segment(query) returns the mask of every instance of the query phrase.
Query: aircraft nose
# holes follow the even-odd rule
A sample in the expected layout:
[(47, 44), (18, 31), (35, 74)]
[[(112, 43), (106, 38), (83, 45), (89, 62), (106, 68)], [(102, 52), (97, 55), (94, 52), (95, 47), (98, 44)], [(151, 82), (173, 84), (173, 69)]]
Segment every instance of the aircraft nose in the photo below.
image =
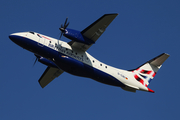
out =
[(9, 37), (13, 42), (14, 38), (14, 35), (9, 35)]
[(10, 36), (9, 34), (9, 39), (14, 42), (15, 42), (15, 36), (11, 34)]
[(11, 40), (12, 41), (17, 44), (20, 45), (23, 41), (23, 36), (19, 33), (12, 33), (14, 34), (10, 34), (9, 37)]

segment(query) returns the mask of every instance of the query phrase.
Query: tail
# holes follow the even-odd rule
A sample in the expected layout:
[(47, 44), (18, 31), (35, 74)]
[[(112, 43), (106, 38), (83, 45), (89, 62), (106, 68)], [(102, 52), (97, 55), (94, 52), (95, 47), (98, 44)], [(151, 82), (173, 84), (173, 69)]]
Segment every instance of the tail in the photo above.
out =
[[(132, 71), (134, 75), (134, 78), (145, 86), (147, 87), (151, 81), (155, 76), (157, 72), (161, 67), (163, 63), (169, 56), (168, 54), (164, 53), (156, 57), (145, 63), (136, 69), (130, 71)], [(154, 91), (148, 88), (150, 92), (154, 92)]]

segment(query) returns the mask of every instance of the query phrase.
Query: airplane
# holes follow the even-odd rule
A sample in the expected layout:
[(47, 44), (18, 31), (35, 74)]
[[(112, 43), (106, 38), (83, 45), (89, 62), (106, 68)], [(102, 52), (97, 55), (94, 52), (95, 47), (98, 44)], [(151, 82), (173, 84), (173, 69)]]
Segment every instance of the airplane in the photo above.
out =
[(47, 85), (53, 80), (64, 72), (66, 72), (76, 76), (85, 77), (90, 78), (96, 81), (109, 85), (120, 87), (124, 90), (131, 92), (136, 92), (136, 90), (149, 92), (154, 93), (148, 86), (151, 81), (155, 76), (157, 72), (161, 67), (164, 62), (170, 55), (166, 53), (163, 53), (156, 57), (146, 62), (140, 66), (134, 69), (130, 70), (126, 70), (120, 69), (113, 67), (101, 62), (86, 52), (97, 40), (104, 32), (108, 26), (115, 18), (118, 14), (115, 13), (111, 14), (105, 14), (93, 23), (83, 30), (79, 31), (72, 29), (67, 28), (70, 22), (67, 22), (68, 18), (66, 18), (65, 23), (60, 25), (62, 26), (58, 29), (61, 31), (60, 39), (62, 35), (66, 37), (72, 41), (66, 42), (38, 33), (30, 31), (31, 32), (21, 32), (10, 34), (9, 37), (14, 43), (27, 50), (33, 53), (36, 57), (35, 64), (37, 60), (43, 64), (48, 66), (38, 81), (41, 87), (43, 88)]

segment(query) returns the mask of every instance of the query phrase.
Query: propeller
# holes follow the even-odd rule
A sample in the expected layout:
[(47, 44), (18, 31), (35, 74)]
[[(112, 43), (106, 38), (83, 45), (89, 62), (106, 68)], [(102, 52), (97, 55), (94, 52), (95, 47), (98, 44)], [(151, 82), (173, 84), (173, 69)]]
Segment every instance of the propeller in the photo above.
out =
[(61, 32), (60, 38), (59, 38), (60, 40), (62, 36), (65, 32), (65, 30), (69, 24), (69, 21), (67, 24), (68, 18), (68, 16), (65, 21), (64, 26), (62, 23), (61, 26), (59, 29)]

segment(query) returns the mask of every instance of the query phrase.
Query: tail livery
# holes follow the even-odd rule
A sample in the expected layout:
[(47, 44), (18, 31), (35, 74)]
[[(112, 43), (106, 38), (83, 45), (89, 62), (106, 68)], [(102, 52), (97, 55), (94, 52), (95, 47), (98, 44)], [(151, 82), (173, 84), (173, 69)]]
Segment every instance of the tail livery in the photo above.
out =
[[(168, 54), (164, 53), (160, 55), (147, 62), (136, 69), (134, 70), (132, 70), (134, 77), (134, 78), (145, 86), (147, 87), (151, 81), (155, 76), (157, 72), (161, 67), (163, 63), (169, 56)], [(149, 92), (154, 92), (154, 91), (148, 88)]]

